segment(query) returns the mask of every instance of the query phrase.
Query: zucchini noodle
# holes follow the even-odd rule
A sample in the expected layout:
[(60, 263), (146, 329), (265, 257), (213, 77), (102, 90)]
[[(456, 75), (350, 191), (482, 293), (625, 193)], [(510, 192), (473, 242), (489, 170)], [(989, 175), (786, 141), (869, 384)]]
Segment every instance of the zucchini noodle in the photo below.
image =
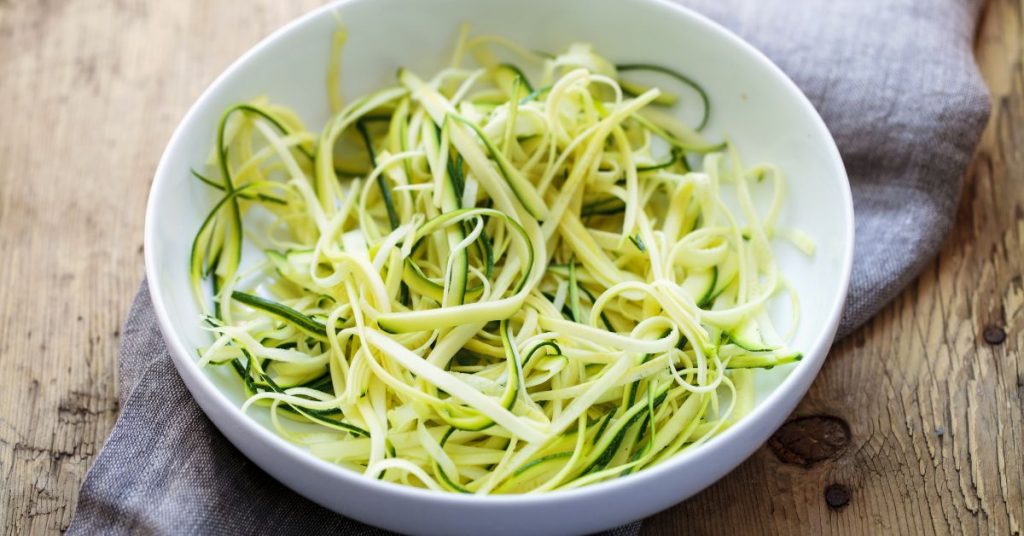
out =
[[(213, 342), (198, 351), (201, 366), (233, 368), (250, 397), (242, 408), (265, 407), (277, 432), (316, 455), (377, 479), (457, 493), (531, 493), (582, 486), (642, 470), (710, 439), (752, 410), (756, 371), (800, 360), (773, 326), (765, 307), (775, 294), (790, 294), (795, 327), (797, 299), (776, 266), (770, 242), (777, 237), (812, 255), (814, 243), (800, 230), (777, 227), (786, 190), (783, 172), (769, 163), (745, 168), (732, 144), (708, 140), (701, 132), (711, 114), (711, 99), (693, 79), (657, 65), (612, 63), (581, 43), (557, 55), (533, 52), (497, 36), (468, 36), (463, 29), (449, 66), (428, 79), (402, 68), (394, 85), (343, 104), (337, 79), (345, 33), (338, 33), (327, 78), (333, 114), (319, 133), (308, 130), (292, 110), (260, 99), (232, 106), (223, 114), (208, 169), (192, 174), (220, 196), (195, 236), (190, 261), (192, 287)], [(755, 208), (755, 183), (772, 190), (767, 211)], [(242, 246), (246, 239), (266, 253), (242, 266)], [(638, 82), (646, 76), (682, 90), (678, 95)], [(680, 108), (701, 119), (691, 127), (674, 118)], [(721, 199), (724, 188), (735, 189), (736, 212)]]

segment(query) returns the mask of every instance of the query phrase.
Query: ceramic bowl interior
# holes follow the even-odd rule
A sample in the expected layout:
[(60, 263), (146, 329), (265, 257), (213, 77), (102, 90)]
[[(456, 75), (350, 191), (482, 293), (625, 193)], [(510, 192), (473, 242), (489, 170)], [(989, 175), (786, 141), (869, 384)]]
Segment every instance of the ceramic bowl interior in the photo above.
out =
[[(853, 227), (851, 195), (840, 156), (822, 120), (794, 84), (756, 50), (705, 18), (660, 0), (481, 1), (477, 0), (353, 0), (322, 8), (294, 22), (260, 43), (223, 73), (197, 101), (174, 133), (156, 172), (147, 211), (145, 245), (148, 282), (161, 326), (178, 370), (192, 394), (222, 432), (252, 460), (294, 490), (327, 507), (371, 524), (405, 532), (430, 533), (579, 533), (595, 531), (646, 516), (686, 498), (721, 477), (753, 452), (795, 407), (821, 365), (832, 340), (845, 297), (852, 260)], [(317, 459), (269, 431), (266, 414), (254, 410), (242, 415), (243, 392), (237, 378), (220, 368), (197, 368), (193, 349), (209, 343), (209, 334), (200, 329), (198, 310), (189, 290), (188, 259), (192, 237), (216, 198), (210, 190), (189, 176), (189, 169), (207, 162), (220, 113), (233, 103), (262, 96), (295, 109), (311, 129), (318, 129), (328, 117), (325, 79), (331, 37), (337, 26), (338, 13), (350, 32), (343, 60), (342, 89), (349, 99), (393, 82), (396, 70), (403, 65), (422, 75), (430, 75), (448, 62), (459, 24), (468, 22), (474, 34), (497, 33), (533, 49), (557, 51), (574, 42), (588, 42), (612, 61), (655, 63), (684, 72), (700, 82), (710, 94), (713, 108), (707, 132), (712, 140), (726, 135), (738, 148), (745, 162), (774, 162), (788, 175), (787, 205), (780, 224), (804, 230), (818, 245), (811, 258), (782, 242), (774, 247), (783, 273), (798, 294), (801, 313), (791, 344), (806, 354), (800, 364), (758, 373), (754, 414), (711, 441), (657, 467), (621, 479), (573, 491), (531, 496), (480, 497), (443, 494), (374, 481)], [(775, 300), (771, 310), (781, 326), (789, 324), (787, 300)]]

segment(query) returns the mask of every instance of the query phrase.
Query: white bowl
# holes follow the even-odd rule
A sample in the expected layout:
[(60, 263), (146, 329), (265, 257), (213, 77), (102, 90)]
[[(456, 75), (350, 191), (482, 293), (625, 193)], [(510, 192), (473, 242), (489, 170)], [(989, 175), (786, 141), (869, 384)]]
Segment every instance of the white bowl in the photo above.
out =
[[(852, 261), (853, 211), (848, 182), (838, 151), (824, 123), (797, 87), (762, 54), (718, 25), (693, 12), (662, 0), (518, 0), (514, 2), (467, 0), (349, 0), (321, 8), (288, 25), (253, 48), (221, 75), (192, 107), (171, 138), (157, 170), (147, 209), (145, 243), (147, 276), (159, 322), (180, 375), (204, 411), (231, 442), (259, 466), (292, 489), (326, 507), (366, 523), (403, 532), (442, 534), (561, 534), (594, 532), (653, 514), (691, 496), (729, 472), (762, 444), (794, 408), (818, 372), (833, 339), (847, 290)], [(712, 440), (656, 467), (622, 478), (576, 490), (524, 496), (470, 496), (427, 491), (369, 479), (316, 458), (267, 429), (267, 417), (254, 410), (245, 416), (239, 409), (244, 397), (238, 381), (216, 368), (199, 369), (193, 351), (210, 340), (200, 328), (189, 286), (187, 263), (192, 237), (214, 200), (210, 191), (189, 176), (189, 169), (206, 163), (220, 113), (232, 103), (262, 95), (294, 108), (313, 129), (323, 124), (328, 114), (325, 80), (331, 34), (338, 28), (333, 11), (338, 11), (351, 33), (343, 61), (343, 91), (350, 98), (392, 82), (399, 65), (430, 75), (447, 62), (459, 24), (468, 21), (474, 33), (499, 33), (533, 49), (558, 50), (575, 41), (589, 42), (612, 61), (657, 63), (689, 74), (707, 88), (714, 106), (708, 130), (712, 139), (727, 134), (748, 162), (772, 161), (787, 173), (790, 181), (782, 224), (804, 229), (819, 245), (811, 259), (782, 244), (775, 249), (783, 272), (799, 293), (802, 318), (791, 344), (806, 355), (797, 365), (758, 374), (756, 407), (751, 415)]]

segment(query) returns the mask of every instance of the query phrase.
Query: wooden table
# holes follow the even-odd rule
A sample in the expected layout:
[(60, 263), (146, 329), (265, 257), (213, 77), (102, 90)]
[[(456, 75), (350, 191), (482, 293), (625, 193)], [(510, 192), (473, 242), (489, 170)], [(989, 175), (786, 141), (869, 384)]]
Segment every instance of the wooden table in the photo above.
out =
[[(0, 335), (0, 526), (15, 534), (54, 532), (68, 527), (80, 483), (117, 417), (117, 331), (141, 277), (144, 202), (157, 160), (175, 124), (212, 78), (256, 41), (286, 21), (318, 5), (319, 0), (250, 2), (242, 9), (229, 2), (169, 1), (0, 0)], [(956, 226), (938, 260), (872, 322), (837, 346), (788, 428), (727, 477), (693, 499), (647, 521), (644, 532), (732, 533), (791, 532), (1020, 534), (1024, 520), (1024, 375), (1019, 354), (1024, 338), (1024, 87), (1021, 0), (992, 0), (977, 41), (978, 58), (993, 95), (993, 117), (967, 178)]]

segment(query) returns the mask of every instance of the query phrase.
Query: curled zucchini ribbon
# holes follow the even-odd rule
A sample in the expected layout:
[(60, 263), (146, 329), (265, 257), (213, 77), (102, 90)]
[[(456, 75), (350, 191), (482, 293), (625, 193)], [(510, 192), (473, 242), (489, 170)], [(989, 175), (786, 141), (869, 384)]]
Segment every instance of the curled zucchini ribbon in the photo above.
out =
[[(323, 458), (375, 478), (455, 493), (530, 493), (573, 488), (642, 470), (707, 440), (740, 420), (753, 406), (756, 373), (801, 359), (786, 343), (796, 323), (797, 300), (772, 257), (776, 236), (812, 255), (814, 242), (798, 230), (779, 227), (786, 185), (782, 171), (768, 163), (745, 168), (733, 145), (704, 137), (713, 101), (693, 78), (657, 65), (614, 64), (580, 43), (557, 55), (536, 53), (502, 38), (461, 33), (450, 65), (429, 79), (401, 69), (395, 84), (349, 102), (342, 100), (338, 72), (344, 34), (337, 37), (328, 78), (332, 115), (319, 132), (310, 131), (291, 109), (261, 100), (234, 105), (221, 116), (209, 165), (192, 173), (211, 193), (210, 211), (195, 235), (190, 257), (192, 288), (211, 339), (198, 353), (201, 365), (235, 371), (248, 396), (244, 408), (263, 407), (277, 432)], [(765, 310), (773, 297), (790, 295), (790, 333), (780, 333)], [(677, 115), (700, 118), (690, 127)]]

